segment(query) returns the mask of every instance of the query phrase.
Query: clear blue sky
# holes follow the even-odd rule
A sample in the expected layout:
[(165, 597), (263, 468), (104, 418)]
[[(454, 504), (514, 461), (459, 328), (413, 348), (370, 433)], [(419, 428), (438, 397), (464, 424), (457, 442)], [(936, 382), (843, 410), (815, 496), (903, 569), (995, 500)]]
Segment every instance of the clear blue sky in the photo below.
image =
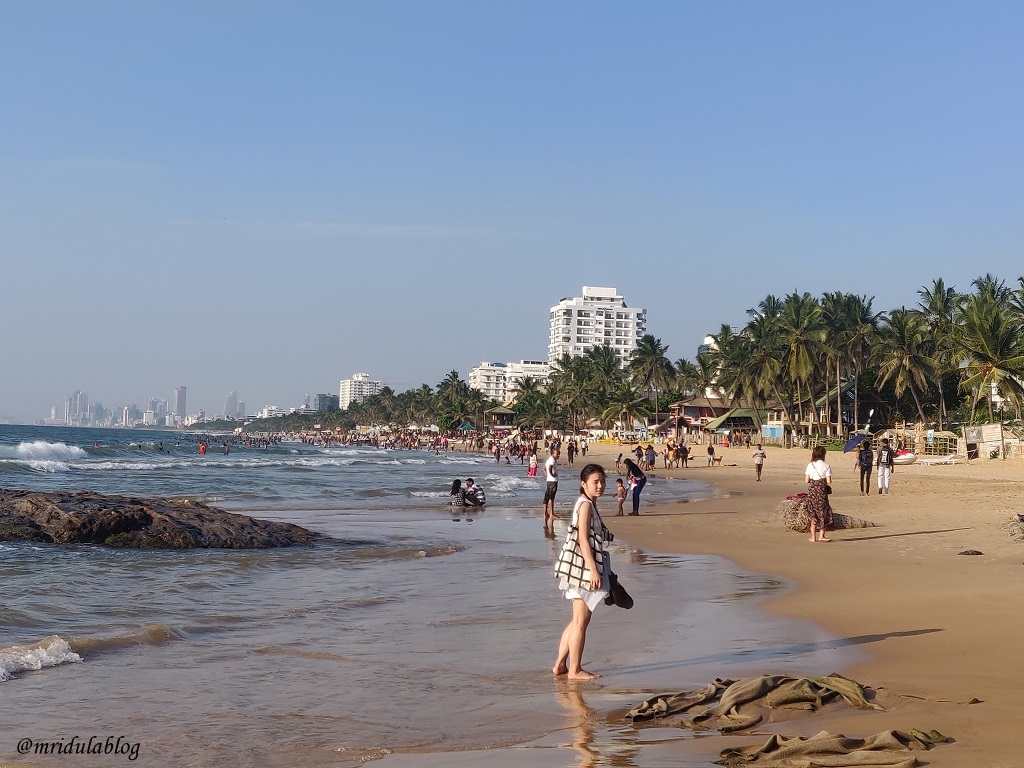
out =
[(671, 358), (692, 357), (705, 332), (746, 321), (745, 311), (770, 292), (844, 290), (874, 296), (877, 310), (916, 303), (916, 289), (938, 276), (960, 288), (987, 271), (1013, 282), (1022, 271), (1024, 8), (1019, 3), (479, 2), (25, 2), (0, 3), (0, 321), (0, 415), (39, 419), (76, 388), (108, 407), (162, 397), (187, 384), (190, 410), (220, 411), (231, 388), (249, 405), (297, 405), (305, 393), (336, 392), (338, 380), (363, 370), (400, 391), (488, 361), (546, 357), (548, 307), (587, 284), (616, 286), (630, 304), (648, 308), (649, 330), (669, 345)]

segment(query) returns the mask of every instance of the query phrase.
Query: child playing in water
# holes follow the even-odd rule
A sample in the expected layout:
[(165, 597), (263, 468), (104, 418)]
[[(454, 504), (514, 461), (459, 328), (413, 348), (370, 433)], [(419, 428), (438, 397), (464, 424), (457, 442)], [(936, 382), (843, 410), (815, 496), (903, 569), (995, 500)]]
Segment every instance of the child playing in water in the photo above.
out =
[(618, 507), (617, 516), (623, 516), (624, 514), (623, 506), (627, 492), (622, 479), (620, 478), (616, 480), (617, 485), (616, 494)]

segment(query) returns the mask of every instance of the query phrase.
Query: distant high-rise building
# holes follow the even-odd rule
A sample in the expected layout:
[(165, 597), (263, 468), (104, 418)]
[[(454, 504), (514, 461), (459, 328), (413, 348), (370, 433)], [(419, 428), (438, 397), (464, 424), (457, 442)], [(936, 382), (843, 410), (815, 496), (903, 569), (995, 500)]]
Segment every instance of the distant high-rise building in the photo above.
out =
[(246, 403), (243, 401), (239, 401), (237, 410), (236, 414), (238, 418), (242, 418), (246, 416)]
[(339, 409), (339, 404), (340, 400), (338, 395), (324, 394), (317, 394), (315, 398), (315, 410), (319, 412), (335, 411)]
[(76, 411), (77, 423), (83, 425), (89, 422), (89, 398), (87, 393), (83, 392), (79, 392), (78, 394)]
[(181, 386), (174, 389), (173, 398), (173, 413), (177, 418), (179, 422), (183, 421), (187, 415), (186, 404), (186, 398), (187, 390), (186, 386)]
[(646, 332), (646, 310), (641, 308), (629, 308), (615, 288), (583, 286), (581, 297), (564, 298), (550, 310), (550, 329), (548, 353), (549, 363), (553, 363), (566, 353), (573, 357), (581, 356), (596, 346), (609, 345), (624, 366), (637, 346), (637, 342)]
[(367, 373), (356, 373), (349, 379), (339, 381), (339, 407), (344, 410), (348, 408), (351, 403), (361, 401), (374, 394), (380, 392), (381, 382), (371, 380)]
[(238, 393), (232, 389), (227, 396), (223, 416), (228, 419), (233, 419), (237, 417), (238, 413)]

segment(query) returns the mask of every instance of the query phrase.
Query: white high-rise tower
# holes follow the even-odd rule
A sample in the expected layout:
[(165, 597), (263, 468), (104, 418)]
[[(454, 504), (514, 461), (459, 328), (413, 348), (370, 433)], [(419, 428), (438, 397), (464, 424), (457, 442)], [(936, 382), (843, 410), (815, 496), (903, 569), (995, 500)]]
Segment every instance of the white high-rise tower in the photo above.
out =
[(583, 286), (582, 296), (563, 299), (550, 310), (550, 331), (548, 353), (549, 363), (553, 363), (565, 353), (574, 357), (581, 356), (595, 346), (607, 345), (614, 349), (622, 364), (626, 363), (636, 348), (638, 340), (646, 333), (646, 309), (627, 307), (622, 297), (615, 288)]

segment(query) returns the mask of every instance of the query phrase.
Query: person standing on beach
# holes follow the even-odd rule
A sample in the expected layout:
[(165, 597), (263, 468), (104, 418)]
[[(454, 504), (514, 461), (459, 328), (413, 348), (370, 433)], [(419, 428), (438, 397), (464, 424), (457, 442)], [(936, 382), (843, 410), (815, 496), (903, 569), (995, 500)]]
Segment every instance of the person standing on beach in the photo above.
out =
[(623, 516), (624, 514), (623, 506), (626, 498), (626, 489), (622, 479), (618, 478), (616, 481), (617, 485), (616, 491), (617, 507), (617, 516)]
[(753, 459), (757, 477), (757, 481), (760, 483), (762, 471), (764, 461), (766, 457), (766, 453), (761, 444), (757, 444), (756, 449), (753, 453)]
[(636, 463), (627, 458), (624, 462), (626, 466), (627, 476), (627, 482), (632, 486), (632, 507), (633, 511), (629, 514), (633, 516), (639, 515), (639, 497), (647, 481), (647, 476)]
[(556, 660), (552, 670), (554, 675), (566, 675), (568, 680), (583, 681), (594, 679), (599, 676), (582, 668), (582, 655), (584, 650), (587, 630), (594, 610), (609, 594), (610, 561), (606, 549), (610, 535), (597, 510), (596, 500), (604, 493), (606, 482), (605, 470), (598, 464), (587, 464), (580, 474), (580, 496), (576, 503), (564, 545), (555, 566), (555, 575), (560, 578), (559, 588), (572, 604), (572, 616), (560, 638)]
[(715, 450), (713, 444), (709, 443), (707, 450), (708, 458), (708, 466), (711, 467), (715, 458)]
[(528, 475), (530, 477), (535, 477), (537, 472), (538, 462), (535, 449), (530, 453)]
[(883, 438), (877, 456), (877, 480), (878, 494), (882, 494), (884, 488), (884, 492), (887, 496), (889, 492), (890, 477), (894, 470), (894, 453), (890, 446), (888, 438)]
[(870, 495), (871, 485), (871, 475), (874, 463), (873, 453), (867, 440), (863, 440), (859, 445), (857, 455), (857, 466), (859, 469), (859, 486), (861, 495)]
[(808, 486), (807, 495), (805, 501), (805, 508), (810, 524), (810, 541), (829, 542), (832, 540), (824, 535), (827, 529), (831, 524), (832, 516), (828, 496), (831, 492), (831, 484), (832, 475), (831, 468), (825, 461), (826, 451), (823, 446), (817, 446), (812, 451), (812, 461), (807, 466), (805, 473), (805, 482)]
[(560, 454), (558, 447), (552, 449), (551, 453), (545, 462), (544, 467), (546, 483), (544, 498), (544, 527), (553, 533), (556, 516), (554, 509), (554, 504), (558, 486), (557, 460)]

